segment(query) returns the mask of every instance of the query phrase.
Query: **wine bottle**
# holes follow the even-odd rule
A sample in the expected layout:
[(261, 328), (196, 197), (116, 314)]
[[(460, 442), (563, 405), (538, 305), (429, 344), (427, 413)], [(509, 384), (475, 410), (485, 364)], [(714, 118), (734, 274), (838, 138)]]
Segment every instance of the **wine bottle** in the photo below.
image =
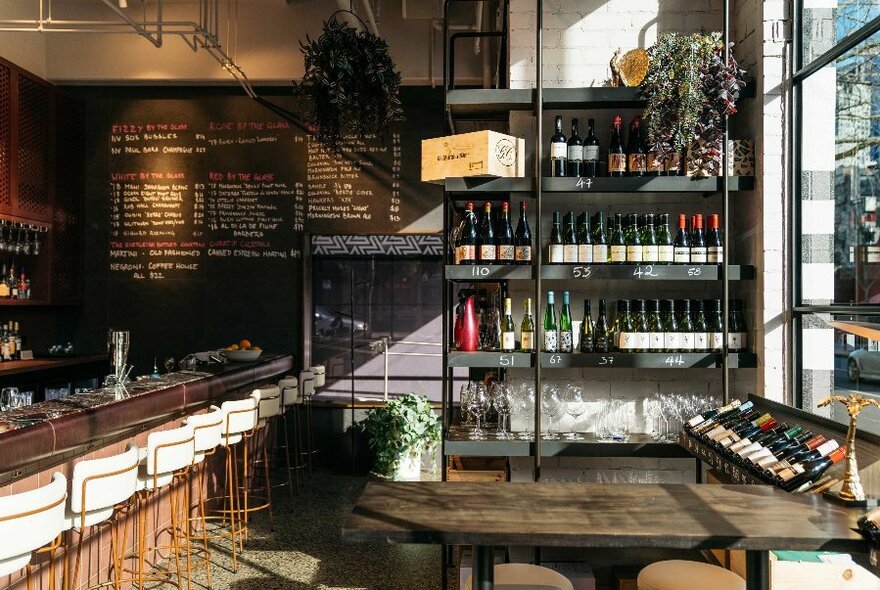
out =
[(736, 410), (742, 403), (739, 399), (735, 399), (725, 406), (724, 406), (707, 410), (689, 419), (684, 425), (685, 429), (690, 430), (707, 421), (707, 420), (719, 418)]
[(719, 228), (719, 218), (718, 214), (711, 214), (709, 217), (709, 230), (707, 240), (708, 245), (707, 260), (708, 264), (721, 264), (724, 258), (723, 247), (723, 242), (721, 232)]
[(603, 353), (607, 353), (611, 351), (612, 345), (610, 329), (606, 313), (606, 303), (605, 299), (599, 299), (598, 315), (594, 331), (594, 352)]
[(699, 299), (695, 299), (690, 302), (691, 313), (693, 324), (694, 333), (693, 337), (694, 351), (699, 352), (709, 352), (709, 338), (707, 324), (703, 305), (703, 301)]
[(524, 302), (524, 312), (521, 324), (521, 339), (520, 350), (524, 352), (532, 352), (535, 350), (534, 333), (534, 321), (532, 311), (532, 298), (526, 298)]
[(690, 312), (690, 301), (686, 299), (684, 300), (676, 300), (676, 306), (678, 309), (678, 319), (680, 352), (693, 352), (694, 348), (693, 331), (694, 333)]
[(658, 145), (656, 144), (651, 145), (647, 153), (647, 174), (651, 176), (659, 176), (665, 173), (664, 157), (663, 159), (658, 152)]
[(603, 264), (608, 263), (609, 259), (608, 245), (608, 241), (606, 236), (605, 219), (604, 213), (600, 211), (596, 215), (596, 221), (594, 226), (593, 245), (593, 255), (592, 259), (594, 264)]
[(615, 214), (615, 226), (611, 236), (610, 251), (610, 263), (625, 264), (627, 259), (627, 246), (623, 228), (622, 214)]
[(578, 232), (577, 239), (578, 249), (577, 262), (581, 264), (593, 264), (593, 241), (591, 236), (590, 221), (589, 213), (585, 212), (578, 216)]
[(497, 247), (495, 239), (494, 225), (492, 217), (491, 202), (485, 202), (482, 222), (479, 239), (478, 260), (482, 263), (491, 264), (495, 263)]
[(496, 235), (496, 259), (499, 264), (513, 264), (515, 260), (515, 250), (513, 232), (510, 219), (509, 202), (502, 202), (502, 212), (498, 224)]
[(642, 249), (642, 262), (654, 264), (659, 262), (659, 247), (655, 227), (654, 214), (647, 214), (645, 217), (645, 225), (643, 226)]
[(667, 156), (665, 162), (666, 176), (679, 176), (683, 174), (681, 153), (673, 149)]
[(780, 460), (765, 466), (765, 473), (772, 477), (776, 476), (783, 470), (799, 463), (820, 458), (826, 456), (841, 446), (834, 438), (823, 443), (818, 447), (814, 449), (797, 448), (786, 451)]
[(555, 297), (553, 291), (549, 291), (547, 295), (547, 303), (544, 316), (543, 325), (543, 351), (551, 353), (558, 352), (558, 336), (555, 309)]
[(527, 217), (527, 204), (524, 200), (520, 202), (520, 215), (514, 238), (514, 243), (515, 263), (524, 265), (532, 263), (532, 238)]
[(691, 258), (690, 239), (686, 228), (687, 224), (687, 220), (685, 214), (680, 214), (678, 224), (678, 232), (675, 239), (674, 246), (674, 263), (687, 264), (691, 263)]
[(675, 352), (680, 350), (682, 346), (679, 331), (678, 323), (674, 308), (674, 300), (665, 299), (661, 301), (661, 315), (663, 319), (663, 326), (664, 348), (664, 352)]
[(732, 435), (747, 436), (747, 432), (752, 432), (752, 427), (759, 427), (770, 418), (769, 414), (762, 415), (748, 403), (742, 404), (735, 410), (724, 415), (707, 420), (699, 424), (692, 429), (692, 436), (708, 441), (718, 441)]
[(642, 263), (642, 243), (638, 223), (638, 216), (635, 214), (629, 214), (629, 224), (625, 234), (626, 252), (626, 261), (629, 263)]
[(568, 140), (567, 147), (567, 176), (572, 177), (578, 177), (582, 176), (583, 168), (583, 142), (578, 134), (578, 118), (573, 118), (571, 125), (571, 135)]
[(582, 353), (590, 353), (594, 351), (594, 336), (593, 323), (591, 313), (591, 303), (590, 299), (584, 299), (584, 313), (581, 327), (579, 348)]
[(662, 352), (664, 349), (664, 333), (660, 310), (660, 301), (657, 299), (648, 299), (646, 303), (647, 325), (649, 340), (649, 344), (648, 348), (650, 352)]
[(723, 334), (722, 311), (721, 299), (713, 299), (705, 301), (707, 316), (707, 330), (709, 333), (709, 350), (715, 352), (721, 352), (723, 349)]
[(635, 348), (635, 344), (636, 336), (630, 314), (630, 301), (621, 299), (617, 303), (617, 314), (616, 321), (617, 347), (620, 352), (632, 352)]
[(622, 132), (622, 120), (620, 115), (615, 115), (613, 122), (611, 140), (609, 145), (608, 164), (608, 174), (612, 177), (623, 177), (627, 174), (626, 155), (623, 143)]
[(646, 175), (647, 157), (646, 152), (641, 139), (641, 115), (635, 115), (630, 122), (627, 151), (628, 169), (629, 176), (640, 177)]
[(510, 297), (504, 299), (504, 316), (501, 327), (501, 350), (505, 352), (512, 352), (516, 349), (515, 336), (515, 326), (512, 314), (512, 302)]
[(657, 237), (658, 251), (657, 262), (666, 264), (674, 262), (674, 249), (672, 236), (669, 224), (669, 214), (664, 213), (660, 215), (659, 227), (657, 229)]
[(634, 349), (635, 352), (647, 352), (649, 349), (649, 336), (645, 314), (645, 300), (641, 299), (636, 299), (631, 302), (631, 314), (634, 333), (635, 344)]
[(548, 263), (553, 264), (560, 264), (564, 262), (564, 250), (562, 229), (561, 216), (560, 212), (554, 210), (550, 237), (548, 257)]
[(576, 224), (574, 212), (568, 212), (565, 217), (563, 236), (563, 262), (567, 264), (573, 264), (578, 262), (578, 244), (576, 230)]
[(474, 203), (468, 202), (463, 216), (462, 231), (461, 231), (456, 244), (456, 264), (476, 264), (476, 249), (478, 241), (478, 233), (474, 210)]
[(557, 115), (555, 119), (555, 132), (550, 139), (550, 177), (566, 177), (567, 155), (568, 150), (567, 139), (563, 132), (563, 124), (561, 115)]
[(598, 176), (598, 167), (600, 156), (600, 148), (599, 141), (594, 132), (594, 119), (588, 119), (588, 134), (584, 140), (583, 145), (583, 167), (582, 176), (591, 178)]
[(846, 457), (846, 451), (844, 447), (840, 447), (833, 451), (828, 456), (797, 464), (791, 468), (782, 471), (776, 480), (777, 484), (786, 491), (792, 491), (809, 482), (815, 481), (834, 464), (838, 463)]
[(703, 218), (701, 214), (697, 214), (693, 216), (692, 223), (693, 228), (690, 238), (691, 245), (690, 256), (690, 264), (707, 264), (707, 247), (703, 225)]
[(729, 316), (728, 333), (728, 350), (732, 352), (738, 352), (746, 350), (747, 346), (747, 334), (743, 314), (743, 304), (742, 300), (736, 299), (730, 300), (729, 308), (730, 312)]
[(573, 336), (572, 319), (570, 305), (570, 295), (569, 291), (563, 291), (562, 298), (562, 307), (559, 325), (559, 352), (565, 353), (569, 353), (573, 352)]

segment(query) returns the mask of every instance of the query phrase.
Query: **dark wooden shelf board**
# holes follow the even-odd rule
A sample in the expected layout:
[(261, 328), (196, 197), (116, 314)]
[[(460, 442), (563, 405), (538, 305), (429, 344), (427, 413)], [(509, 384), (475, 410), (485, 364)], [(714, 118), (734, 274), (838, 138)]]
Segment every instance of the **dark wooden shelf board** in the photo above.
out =
[(532, 267), (529, 265), (446, 265), (445, 270), (445, 278), (452, 281), (465, 282), (497, 281), (504, 280), (528, 280), (532, 278)]
[(106, 363), (109, 358), (105, 355), (96, 355), (94, 356), (82, 356), (60, 357), (38, 358), (31, 360), (8, 361), (0, 363), (0, 377), (4, 376), (22, 374), (44, 371), (49, 371), (62, 368), (92, 364)]
[[(637, 265), (595, 264), (550, 264), (541, 266), (541, 279), (552, 280), (651, 280), (684, 281), (716, 281), (720, 279), (721, 271), (720, 265), (650, 264)], [(753, 279), (755, 275), (754, 266), (729, 265), (729, 280), (740, 280)]]
[[(722, 191), (722, 179), (717, 177), (652, 176), (611, 178), (607, 177), (584, 178), (568, 177), (543, 177), (542, 182), (542, 190), (549, 195), (575, 193), (690, 193), (704, 195), (713, 194)], [(473, 194), (496, 194), (507, 200), (507, 193), (532, 193), (532, 179), (527, 177), (521, 178), (491, 177), (450, 177), (445, 180), (446, 192), (454, 195)], [(750, 176), (729, 177), (729, 187), (731, 191), (753, 190), (754, 186), (754, 177)]]
[[(628, 368), (678, 369), (717, 368), (721, 366), (722, 358), (721, 353), (622, 353), (618, 352), (604, 353), (576, 353), (541, 353), (542, 368), (597, 368), (601, 369)], [(730, 353), (730, 368), (743, 368), (756, 366), (756, 355), (749, 353)]]
[(502, 367), (505, 368), (527, 368), (532, 366), (533, 360), (531, 353), (478, 352), (469, 352), (453, 351), (448, 353), (447, 367), (465, 367), (488, 368)]

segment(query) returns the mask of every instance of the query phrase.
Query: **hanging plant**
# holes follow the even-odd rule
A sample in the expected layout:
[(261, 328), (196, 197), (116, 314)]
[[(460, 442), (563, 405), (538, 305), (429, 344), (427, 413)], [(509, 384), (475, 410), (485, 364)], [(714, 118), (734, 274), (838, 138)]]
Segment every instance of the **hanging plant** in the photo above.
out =
[(737, 64), (732, 54), (727, 65), (723, 64), (723, 43), (719, 33), (686, 35), (668, 33), (660, 36), (654, 46), (649, 49), (649, 70), (641, 85), (641, 91), (647, 103), (644, 114), (648, 122), (648, 140), (663, 159), (671, 152), (687, 153), (687, 169), (694, 169), (703, 174), (716, 173), (720, 168), (719, 154), (721, 149), (720, 138), (723, 134), (723, 113), (733, 114), (740, 90), (745, 84), (743, 80), (744, 71)]
[(399, 94), (401, 76), (390, 57), (386, 40), (365, 30), (361, 31), (337, 20), (334, 14), (324, 25), (322, 33), (315, 41), (306, 36), (306, 43), (300, 43), (304, 58), (305, 72), (301, 82), (294, 84), (294, 92), (302, 101), (303, 118), (324, 145), (334, 151), (340, 151), (345, 135), (369, 136), (386, 134), (391, 123), (404, 120)]

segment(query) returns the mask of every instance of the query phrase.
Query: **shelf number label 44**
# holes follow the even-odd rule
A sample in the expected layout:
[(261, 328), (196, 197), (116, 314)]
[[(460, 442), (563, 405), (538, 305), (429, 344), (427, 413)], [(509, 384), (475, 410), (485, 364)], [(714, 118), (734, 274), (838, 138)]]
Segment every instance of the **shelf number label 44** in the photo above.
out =
[(680, 366), (685, 364), (682, 355), (671, 355), (665, 359), (664, 363), (670, 366)]

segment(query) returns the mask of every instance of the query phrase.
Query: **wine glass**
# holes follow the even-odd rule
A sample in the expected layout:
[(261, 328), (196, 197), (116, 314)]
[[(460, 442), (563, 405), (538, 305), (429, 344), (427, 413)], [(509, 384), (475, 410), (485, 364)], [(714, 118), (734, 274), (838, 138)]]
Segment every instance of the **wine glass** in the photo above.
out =
[(529, 382), (524, 381), (519, 386), (516, 406), (523, 415), (525, 419), (525, 429), (517, 436), (521, 440), (532, 440), (532, 426), (534, 422), (535, 404), (535, 391), (534, 384)]
[(470, 411), (469, 406), (470, 402), (469, 400), (472, 390), (472, 382), (468, 382), (463, 384), (460, 391), (460, 400), (461, 416), (462, 420), (461, 425), (464, 428), (470, 428), (473, 424), (473, 416)]
[(164, 361), (164, 366), (166, 369), (166, 373), (171, 373), (174, 369), (176, 362), (174, 358), (175, 357), (168, 356)]
[(474, 429), (469, 432), (469, 439), (474, 440), (486, 440), (486, 434), (481, 425), (481, 420), (485, 414), (490, 404), (490, 401), (486, 385), (480, 382), (475, 382), (472, 386), (470, 395), (468, 397), (467, 406), (475, 418), (476, 423)]
[(571, 383), (565, 385), (563, 398), (566, 405), (566, 411), (573, 419), (570, 431), (564, 435), (567, 440), (577, 441), (585, 439), (577, 430), (576, 426), (578, 419), (587, 411), (587, 404), (582, 386)]
[(556, 385), (548, 384), (543, 384), (541, 394), (541, 407), (542, 415), (548, 416), (548, 422), (547, 431), (541, 435), (544, 440), (558, 440), (560, 436), (552, 431), (552, 427), (553, 419), (562, 412), (563, 404), (559, 393), (559, 389)]
[(494, 382), (492, 388), (492, 403), (498, 415), (498, 425), (495, 435), (496, 439), (501, 440), (510, 440), (512, 436), (505, 427), (507, 421), (509, 421), (511, 406), (511, 385), (507, 382)]

